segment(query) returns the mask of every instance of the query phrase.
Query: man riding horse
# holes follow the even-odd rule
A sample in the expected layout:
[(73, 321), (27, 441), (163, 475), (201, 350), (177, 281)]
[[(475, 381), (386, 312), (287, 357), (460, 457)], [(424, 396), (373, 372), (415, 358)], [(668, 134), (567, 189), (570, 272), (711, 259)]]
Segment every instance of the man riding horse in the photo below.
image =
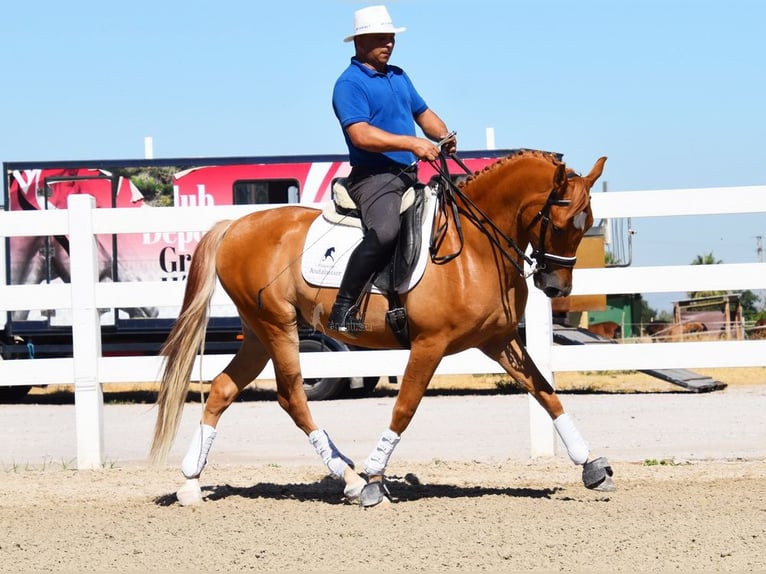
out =
[[(432, 228), (440, 230), (417, 286), (401, 295), (410, 337), (406, 346), (387, 325), (388, 297), (373, 292), (365, 302), (364, 324), (357, 314), (356, 303), (373, 273), (385, 263), (399, 231), (399, 211), (403, 190), (416, 180), (414, 168), (418, 159), (435, 160), (440, 152), (436, 144), (413, 135), (416, 122), (430, 139), (447, 139), (443, 151), (454, 153), (455, 145), (442, 121), (428, 109), (402, 71), (387, 64), (397, 31), (384, 7), (372, 7), (356, 12), (354, 38), (357, 55), (337, 83), (333, 101), (351, 151), (351, 194), (361, 208), (364, 239), (351, 257), (340, 290), (307, 281), (300, 265), (311, 226), (323, 212), (307, 206), (284, 206), (253, 212), (234, 221), (219, 221), (200, 239), (190, 266), (181, 312), (162, 350), (166, 358), (157, 404), (158, 409), (151, 455), (158, 462), (166, 457), (177, 432), (197, 352), (201, 349), (214, 289), (219, 282), (237, 307), (244, 326), (242, 345), (233, 359), (214, 379), (199, 422), (181, 466), (186, 482), (176, 493), (182, 505), (202, 502), (200, 481), (222, 414), (269, 363), (273, 364), (279, 404), (306, 437), (333, 476), (344, 481), (344, 496), (370, 507), (389, 499), (385, 478), (388, 462), (412, 419), (442, 358), (474, 347), (499, 364), (513, 379), (520, 382), (548, 414), (572, 462), (581, 467), (584, 486), (603, 491), (614, 490), (611, 466), (604, 457), (595, 456), (560, 401), (555, 389), (530, 358), (518, 327), (528, 298), (527, 265), (537, 287), (550, 298), (570, 295), (578, 245), (594, 221), (589, 192), (602, 173), (607, 157), (601, 157), (584, 177), (564, 165), (560, 155), (536, 150), (517, 150), (470, 177), (460, 186), (451, 184), (447, 172), (441, 174), (444, 184)], [(409, 348), (409, 357), (388, 423), (366, 460), (361, 475), (314, 418), (303, 386), (298, 328), (305, 324), (337, 331), (339, 340), (369, 348)], [(373, 105), (363, 104), (367, 94), (378, 94)], [(406, 94), (400, 102), (390, 92)]]
[(437, 160), (441, 150), (433, 142), (415, 135), (416, 123), (425, 135), (435, 141), (448, 140), (442, 151), (453, 153), (457, 147), (455, 137), (448, 138), (448, 130), (441, 118), (428, 107), (403, 69), (388, 64), (395, 44), (395, 34), (406, 30), (394, 26), (385, 6), (372, 6), (356, 11), (354, 18), (354, 33), (345, 38), (345, 42), (354, 41), (355, 53), (350, 64), (335, 83), (332, 100), (333, 108), (343, 130), (352, 168), (347, 183), (348, 192), (360, 210), (364, 237), (350, 256), (327, 326), (334, 331), (354, 334), (365, 330), (365, 326), (358, 314), (358, 303), (367, 284), (373, 276), (385, 266), (395, 247), (400, 225), (400, 209), (403, 193), (417, 181), (417, 160)]

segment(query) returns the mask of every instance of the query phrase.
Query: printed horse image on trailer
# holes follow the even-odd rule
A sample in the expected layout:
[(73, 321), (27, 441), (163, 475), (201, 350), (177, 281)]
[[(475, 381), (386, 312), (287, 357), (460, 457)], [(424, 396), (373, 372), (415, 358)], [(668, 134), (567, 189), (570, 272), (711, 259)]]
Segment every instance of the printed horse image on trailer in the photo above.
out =
[[(196, 354), (204, 338), (208, 309), (217, 278), (238, 309), (245, 329), (242, 347), (224, 370), (214, 378), (201, 420), (181, 465), (186, 481), (177, 493), (180, 504), (199, 504), (202, 498), (199, 480), (215, 437), (218, 420), (243, 389), (273, 360), (279, 403), (306, 436), (333, 476), (344, 481), (344, 495), (368, 507), (390, 500), (385, 481), (387, 463), (413, 417), (443, 356), (477, 347), (525, 387), (550, 416), (572, 462), (581, 467), (585, 487), (613, 491), (612, 469), (605, 457), (596, 457), (564, 408), (558, 396), (527, 353), (518, 329), (528, 299), (524, 263), (531, 264), (535, 286), (551, 298), (570, 294), (577, 247), (593, 220), (589, 194), (607, 159), (602, 156), (584, 177), (567, 168), (558, 155), (534, 150), (518, 150), (453, 187), (445, 172), (433, 229), (439, 231), (431, 244), (431, 257), (417, 286), (401, 295), (408, 325), (410, 354), (389, 422), (360, 470), (334, 444), (327, 431), (315, 421), (304, 392), (299, 358), (298, 327), (315, 319), (314, 329), (324, 329), (337, 290), (308, 284), (300, 270), (306, 232), (321, 212), (313, 208), (288, 206), (253, 213), (237, 220), (217, 222), (202, 238), (192, 260), (181, 312), (163, 350), (165, 357), (151, 457), (164, 462), (177, 432)], [(387, 296), (368, 292), (362, 306), (366, 330), (355, 337), (338, 334), (339, 339), (367, 348), (404, 348), (386, 322)]]
[[(123, 207), (140, 205), (144, 197), (126, 177), (117, 179), (115, 198), (112, 197), (112, 181), (110, 173), (99, 170), (80, 168), (55, 169), (13, 171), (9, 192), (11, 210), (35, 210), (66, 209), (68, 197), (73, 194), (87, 194), (93, 196), (98, 208)], [(59, 279), (65, 283), (71, 283), (69, 241), (67, 236), (14, 237), (10, 239), (10, 285), (38, 284), (46, 281), (50, 282)], [(98, 259), (99, 281), (113, 281), (115, 275), (113, 252), (109, 236), (96, 236), (96, 243)], [(158, 310), (153, 307), (123, 309), (132, 318), (152, 318), (157, 316)], [(118, 259), (117, 266), (118, 277), (124, 281), (138, 280)], [(26, 320), (30, 314), (27, 310), (13, 311), (12, 320)]]

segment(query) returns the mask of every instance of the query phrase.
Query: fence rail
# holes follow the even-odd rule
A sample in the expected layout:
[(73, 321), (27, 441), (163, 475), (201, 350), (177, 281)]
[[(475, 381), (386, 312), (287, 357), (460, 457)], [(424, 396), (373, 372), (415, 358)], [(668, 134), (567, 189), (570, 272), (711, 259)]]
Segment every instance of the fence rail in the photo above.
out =
[[(154, 306), (179, 307), (184, 284), (169, 282), (98, 283), (94, 235), (104, 233), (180, 232), (205, 230), (218, 220), (235, 218), (264, 207), (236, 206), (193, 208), (96, 209), (90, 196), (71, 196), (68, 210), (25, 212), (0, 212), (0, 238), (18, 236), (69, 235), (71, 250), (72, 284), (0, 286), (0, 312), (17, 310), (72, 309), (74, 358), (0, 361), (0, 381), (5, 385), (74, 384), (78, 468), (95, 468), (103, 463), (103, 384), (158, 380), (161, 366), (160, 357), (102, 357), (98, 308)], [(550, 301), (532, 285), (526, 312), (527, 347), (539, 368), (552, 382), (557, 371), (766, 366), (766, 341), (734, 341), (562, 347), (553, 345)], [(766, 289), (766, 263), (705, 266), (667, 266), (575, 270), (573, 295), (757, 289)], [(649, 217), (719, 214), (766, 213), (766, 186), (599, 193), (592, 195), (595, 218)], [(300, 358), (305, 377), (402, 375), (409, 354), (405, 351), (361, 351), (334, 355), (328, 362), (326, 353), (305, 353)], [(499, 373), (501, 368), (476, 350), (444, 358), (436, 374)], [(553, 454), (553, 428), (543, 410), (530, 400), (531, 456)], [(231, 356), (209, 355), (198, 358), (194, 373), (207, 381), (221, 371)], [(213, 306), (231, 304), (221, 288), (213, 297)], [(274, 378), (270, 364), (259, 378)]]

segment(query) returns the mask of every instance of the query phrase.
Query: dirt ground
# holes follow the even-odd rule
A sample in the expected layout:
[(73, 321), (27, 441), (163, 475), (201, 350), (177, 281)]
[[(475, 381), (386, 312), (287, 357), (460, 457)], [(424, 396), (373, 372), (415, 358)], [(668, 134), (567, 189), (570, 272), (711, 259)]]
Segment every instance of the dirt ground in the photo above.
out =
[(0, 541), (1, 571), (439, 571), (758, 571), (766, 568), (766, 461), (713, 461), (683, 464), (618, 464), (619, 489), (611, 494), (584, 490), (571, 466), (556, 460), (530, 463), (510, 462), (497, 465), (442, 462), (390, 465), (390, 486), (395, 504), (367, 509), (343, 502), (340, 484), (322, 475), (316, 467), (208, 467), (202, 484), (206, 500), (201, 507), (180, 507), (167, 487), (178, 480), (176, 469), (117, 468), (83, 472), (61, 469), (4, 473), (0, 507), (4, 534)]
[[(582, 486), (578, 469), (561, 457), (496, 463), (435, 460), (429, 462), (391, 461), (388, 480), (394, 503), (365, 510), (344, 500), (340, 483), (324, 475), (321, 466), (209, 464), (202, 478), (205, 501), (201, 507), (180, 507), (173, 490), (180, 485), (178, 468), (119, 464), (95, 471), (80, 471), (62, 465), (3, 467), (0, 481), (0, 571), (373, 571), (766, 571), (766, 460), (729, 460), (613, 462), (618, 489), (611, 493), (591, 492)], [(680, 390), (667, 383), (632, 379), (624, 373), (610, 379), (609, 374), (569, 380), (557, 376), (557, 386), (579, 392), (671, 392)], [(765, 369), (705, 373), (731, 385), (766, 384)], [(445, 377), (434, 381), (434, 389), (495, 388), (491, 377)], [(384, 382), (378, 392), (391, 392)]]

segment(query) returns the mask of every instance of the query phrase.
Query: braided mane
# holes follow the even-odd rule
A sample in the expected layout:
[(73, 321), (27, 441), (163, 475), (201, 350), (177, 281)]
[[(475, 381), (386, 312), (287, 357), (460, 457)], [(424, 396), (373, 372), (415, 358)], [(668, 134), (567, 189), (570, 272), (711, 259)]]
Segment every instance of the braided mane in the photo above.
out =
[(555, 166), (563, 164), (563, 155), (559, 153), (525, 148), (512, 150), (510, 154), (493, 163), (488, 165), (481, 170), (473, 173), (459, 183), (459, 187), (462, 188), (477, 179), (500, 168), (510, 162), (516, 161), (522, 158), (536, 157), (550, 161)]

